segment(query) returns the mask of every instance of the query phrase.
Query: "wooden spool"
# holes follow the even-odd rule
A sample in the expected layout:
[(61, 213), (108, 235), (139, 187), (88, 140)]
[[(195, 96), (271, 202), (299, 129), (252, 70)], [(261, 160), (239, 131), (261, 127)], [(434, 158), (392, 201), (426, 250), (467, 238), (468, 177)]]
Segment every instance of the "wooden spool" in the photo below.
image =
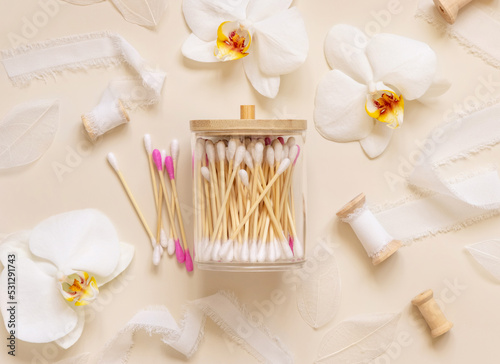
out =
[[(92, 142), (95, 142), (100, 135), (95, 134), (95, 128), (93, 127), (92, 126), (90, 122), (85, 115), (81, 115), (81, 119), (84, 127), (89, 137)], [(130, 118), (126, 110), (121, 101), (122, 100), (118, 100), (118, 104), (121, 112), (127, 122), (129, 122)]]
[(433, 0), (439, 12), (442, 16), (449, 24), (453, 24), (456, 20), (459, 10), (465, 6), (473, 0)]
[(444, 334), (450, 330), (454, 324), (447, 320), (442, 311), (438, 305), (433, 297), (433, 292), (430, 288), (429, 290), (423, 292), (417, 296), (411, 301), (413, 305), (417, 306), (431, 330), (431, 335), (433, 339)]
[[(355, 210), (364, 206), (366, 199), (365, 193), (361, 193), (349, 202), (340, 210), (335, 214), (341, 218), (345, 218), (349, 215), (353, 213)], [(389, 242), (381, 252), (372, 258), (372, 264), (377, 265), (383, 262), (397, 251), (403, 244), (398, 240), (393, 240)]]

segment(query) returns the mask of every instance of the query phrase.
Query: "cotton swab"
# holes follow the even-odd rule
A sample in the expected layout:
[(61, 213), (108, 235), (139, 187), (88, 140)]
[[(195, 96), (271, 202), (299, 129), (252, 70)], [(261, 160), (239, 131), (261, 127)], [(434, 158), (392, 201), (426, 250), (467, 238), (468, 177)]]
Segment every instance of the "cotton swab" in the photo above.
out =
[(173, 201), (177, 201), (175, 205), (180, 227), (183, 245), (184, 245), (186, 270), (190, 271), (194, 270), (193, 269), (193, 264), (191, 255), (188, 247), (186, 238), (185, 234), (184, 225), (180, 208), (175, 178), (174, 164), (171, 156), (167, 156), (165, 160), (165, 166), (168, 174), (170, 178), (173, 195)]
[(155, 206), (159, 205), (158, 204), (157, 185), (156, 180), (153, 163), (152, 156), (152, 145), (151, 138), (150, 134), (145, 134), (144, 137), (144, 143), (145, 149), (147, 153), (149, 163), (149, 167), (151, 178), (153, 189), (153, 193), (155, 201)]
[(131, 191), (120, 170), (118, 164), (117, 160), (114, 154), (110, 152), (107, 156), (108, 161), (115, 171), (133, 206), (139, 218), (151, 241), (152, 246), (154, 247), (157, 245), (156, 240), (143, 215)]
[(185, 253), (180, 245), (178, 237), (175, 223), (172, 210), (172, 207), (169, 200), (164, 178), (162, 171), (162, 165), (161, 154), (156, 148), (152, 153), (153, 159), (157, 167), (158, 173), (160, 177), (160, 183), (163, 190), (163, 194), (165, 197), (165, 201), (167, 205), (167, 210), (169, 217), (171, 228), (172, 228), (175, 245), (175, 250), (177, 259), (179, 263), (183, 263), (185, 260)]
[(269, 182), (265, 189), (261, 193), (252, 206), (249, 211), (240, 223), (240, 224), (235, 230), (230, 238), (234, 239), (236, 235), (243, 226), (244, 224), (249, 218), (253, 211), (257, 208), (259, 204), (264, 198), (274, 184), (282, 173), (287, 170), (290, 165), (290, 160), (287, 158), (282, 162), (277, 170), (275, 175)]

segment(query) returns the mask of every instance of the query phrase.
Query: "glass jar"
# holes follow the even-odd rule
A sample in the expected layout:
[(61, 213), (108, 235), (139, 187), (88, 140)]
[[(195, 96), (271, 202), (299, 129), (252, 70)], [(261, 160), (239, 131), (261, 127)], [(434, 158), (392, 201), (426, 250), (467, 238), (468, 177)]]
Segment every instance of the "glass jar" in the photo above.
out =
[(305, 261), (305, 233), (306, 229), (305, 168), (304, 147), (307, 124), (306, 120), (255, 119), (255, 109), (253, 105), (241, 105), (241, 119), (219, 120), (190, 120), (192, 135), (195, 221), (194, 232), (195, 261), (199, 269), (233, 271), (275, 271), (302, 267)]

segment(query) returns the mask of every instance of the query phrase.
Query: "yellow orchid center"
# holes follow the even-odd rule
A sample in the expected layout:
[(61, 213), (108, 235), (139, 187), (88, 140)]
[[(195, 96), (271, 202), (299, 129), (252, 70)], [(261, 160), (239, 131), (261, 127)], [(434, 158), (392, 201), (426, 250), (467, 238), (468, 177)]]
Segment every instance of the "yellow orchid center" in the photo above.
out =
[(74, 303), (75, 306), (83, 306), (93, 302), (97, 298), (99, 291), (96, 281), (94, 277), (90, 277), (88, 273), (80, 271), (67, 276), (60, 278), (61, 284), (61, 292), (66, 300)]
[(217, 31), (217, 41), (214, 53), (215, 56), (222, 61), (227, 61), (240, 59), (248, 55), (247, 50), (249, 49), (251, 42), (251, 33), (237, 21), (227, 21), (222, 23), (221, 23)]
[(404, 109), (404, 100), (402, 95), (398, 96), (393, 92), (389, 90), (380, 90), (368, 95), (365, 107), (367, 114), (381, 122), (386, 123), (389, 128), (398, 128), (403, 123)]

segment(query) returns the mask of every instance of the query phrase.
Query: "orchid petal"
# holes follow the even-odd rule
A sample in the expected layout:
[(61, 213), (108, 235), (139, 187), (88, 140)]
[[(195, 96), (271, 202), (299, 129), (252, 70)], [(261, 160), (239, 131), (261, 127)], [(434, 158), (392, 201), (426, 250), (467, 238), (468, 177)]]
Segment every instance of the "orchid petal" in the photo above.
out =
[(183, 0), (182, 7), (185, 19), (192, 32), (199, 38), (205, 41), (211, 41), (215, 40), (217, 35), (216, 31), (220, 24), (225, 21), (233, 21), (246, 18), (246, 9), (248, 0), (229, 1), (219, 0)]
[(368, 136), (360, 141), (361, 146), (367, 155), (371, 158), (375, 158), (384, 152), (388, 145), (394, 132), (394, 129), (388, 127), (384, 123), (376, 122), (372, 131)]
[(77, 323), (74, 329), (67, 334), (67, 335), (60, 338), (56, 340), (56, 344), (62, 348), (67, 349), (76, 343), (76, 342), (80, 337), (83, 331), (84, 326), (85, 322), (85, 311), (80, 309), (75, 310), (77, 317)]
[(247, 19), (248, 19), (254, 22), (257, 22), (274, 15), (289, 8), (293, 0), (264, 0), (266, 1), (258, 0), (249, 0), (247, 8)]
[(106, 277), (114, 271), (118, 263), (120, 252), (118, 237), (113, 225), (107, 217), (97, 210), (88, 209), (73, 211), (53, 216), (43, 221), (33, 229), (30, 239), (30, 248), (33, 254), (52, 262), (61, 271), (66, 274), (79, 270)]
[(366, 113), (364, 107), (367, 90), (366, 86), (358, 83), (348, 76), (338, 70), (332, 70), (323, 77), (318, 86), (316, 95), (314, 117), (316, 128), (321, 135), (327, 139), (339, 142), (348, 142), (365, 138), (372, 130), (374, 122)]
[(109, 275), (105, 277), (95, 276), (96, 281), (99, 287), (101, 287), (110, 281), (115, 278), (125, 270), (130, 264), (134, 256), (135, 252), (135, 247), (129, 243), (120, 242), (120, 257), (117, 265), (114, 271)]
[(430, 86), (425, 93), (425, 94), (420, 97), (419, 96), (419, 101), (422, 102), (430, 101), (443, 94), (448, 91), (451, 86), (451, 85), (450, 81), (444, 78), (435, 78), (433, 82)]
[(188, 58), (196, 61), (203, 62), (217, 62), (221, 61), (214, 55), (214, 49), (216, 46), (216, 40), (208, 41), (202, 40), (195, 35), (194, 34), (190, 34), (183, 44), (181, 50), (183, 55)]
[(369, 41), (365, 34), (357, 28), (349, 25), (340, 24), (331, 28), (325, 40), (324, 46), (325, 48), (325, 55), (329, 64), (332, 69), (338, 69), (358, 82), (365, 84), (369, 84), (373, 79), (373, 72), (365, 52), (365, 48)]
[[(75, 329), (78, 319), (77, 314), (65, 301), (60, 294), (57, 282), (53, 276), (49, 276), (39, 269), (38, 265), (25, 256), (18, 256), (16, 260), (16, 279), (18, 283), (16, 293), (17, 310), (16, 314), (17, 333), (20, 340), (36, 343), (47, 343), (62, 338)], [(6, 328), (10, 317), (8, 310), (10, 300), (6, 286), (8, 274), (8, 269), (4, 267), (0, 279), (0, 307)]]
[(424, 94), (433, 82), (436, 71), (437, 60), (435, 52), (425, 43), (404, 37), (391, 34), (377, 34), (370, 41), (366, 49), (366, 54), (373, 70), (374, 78), (375, 79), (396, 87), (406, 100), (412, 100), (418, 98)]
[[(287, 10), (254, 24), (255, 31), (254, 36), (254, 48), (258, 48), (258, 55), (260, 69), (264, 74), (271, 75), (280, 75), (289, 73), (295, 70), (305, 61), (308, 52), (309, 44), (304, 22), (299, 10), (295, 7)], [(255, 49), (250, 49), (250, 53), (255, 52)]]
[(25, 230), (7, 235), (0, 244), (0, 261), (5, 268), (8, 263), (8, 254), (15, 253), (17, 257), (22, 256), (27, 257), (31, 259), (35, 259), (35, 258), (29, 249), (29, 238), (31, 234), (31, 230)]
[(279, 90), (280, 82), (280, 76), (269, 76), (263, 73), (260, 69), (258, 65), (258, 61), (257, 56), (258, 51), (257, 50), (251, 54), (243, 59), (243, 63), (246, 75), (248, 79), (254, 88), (261, 94), (266, 97), (275, 98)]

